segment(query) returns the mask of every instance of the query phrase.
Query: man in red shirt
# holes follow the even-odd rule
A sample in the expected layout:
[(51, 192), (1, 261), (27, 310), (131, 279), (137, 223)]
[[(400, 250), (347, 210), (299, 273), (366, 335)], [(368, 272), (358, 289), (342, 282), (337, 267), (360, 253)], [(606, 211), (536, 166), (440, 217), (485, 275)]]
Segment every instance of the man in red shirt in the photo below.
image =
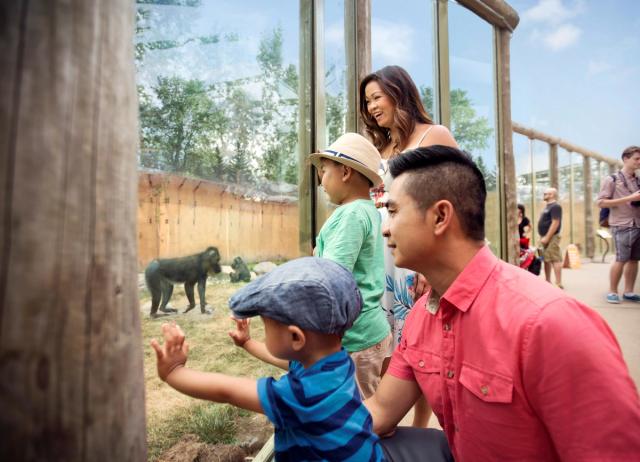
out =
[(395, 435), (382, 442), (390, 461), (449, 460), (448, 448), (428, 446), (438, 437), (434, 429), (395, 429), (398, 423), (422, 393), (428, 400), (443, 429), (456, 462), (501, 460), (534, 461), (603, 461), (638, 460), (640, 456), (640, 400), (612, 331), (596, 312), (528, 272), (497, 259), (484, 242), (484, 230), (486, 189), (482, 175), (468, 155), (454, 148), (435, 146), (409, 151), (389, 162), (394, 180), (389, 193), (389, 218), (383, 229), (397, 266), (409, 268), (425, 275), (433, 289), (416, 302), (405, 323), (403, 337), (375, 394), (365, 402), (372, 415), (374, 430), (383, 435), (396, 430)]

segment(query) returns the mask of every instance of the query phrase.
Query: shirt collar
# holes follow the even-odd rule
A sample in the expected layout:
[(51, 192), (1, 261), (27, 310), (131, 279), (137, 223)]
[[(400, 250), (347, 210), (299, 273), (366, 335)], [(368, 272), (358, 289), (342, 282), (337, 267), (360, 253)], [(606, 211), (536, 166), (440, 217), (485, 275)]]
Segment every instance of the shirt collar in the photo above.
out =
[(489, 247), (485, 245), (475, 255), (442, 296), (441, 299), (446, 301), (457, 308), (461, 311), (466, 312), (471, 306), (480, 291), (483, 287), (496, 266), (499, 260), (491, 251)]

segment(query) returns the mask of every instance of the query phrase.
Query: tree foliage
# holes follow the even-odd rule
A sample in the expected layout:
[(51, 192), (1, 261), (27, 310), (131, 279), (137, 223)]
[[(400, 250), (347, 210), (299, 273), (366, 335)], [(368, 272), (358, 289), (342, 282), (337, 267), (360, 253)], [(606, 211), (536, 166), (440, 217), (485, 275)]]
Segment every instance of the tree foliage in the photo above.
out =
[(217, 147), (212, 141), (217, 139), (230, 123), (224, 113), (209, 96), (207, 86), (201, 80), (187, 80), (176, 77), (159, 77), (156, 85), (152, 87), (152, 94), (148, 94), (143, 88), (139, 89), (140, 104), (141, 142), (142, 147), (141, 162), (144, 166), (191, 173), (208, 173), (220, 167), (206, 154)]
[[(450, 93), (451, 119), (451, 130), (454, 137), (461, 148), (471, 154), (485, 178), (487, 188), (491, 190), (496, 187), (496, 171), (488, 168), (480, 152), (488, 148), (490, 139), (493, 134), (493, 130), (487, 117), (479, 116), (473, 106), (473, 102), (468, 95), (466, 90), (458, 89), (452, 89)], [(422, 86), (420, 91), (425, 108), (434, 108), (434, 96), (432, 87)]]

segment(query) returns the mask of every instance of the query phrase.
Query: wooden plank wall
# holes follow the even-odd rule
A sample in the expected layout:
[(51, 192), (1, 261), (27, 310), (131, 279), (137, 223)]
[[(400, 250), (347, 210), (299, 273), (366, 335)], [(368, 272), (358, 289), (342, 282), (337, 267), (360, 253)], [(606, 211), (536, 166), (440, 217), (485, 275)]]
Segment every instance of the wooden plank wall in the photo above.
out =
[(291, 259), (300, 256), (298, 241), (299, 235), (298, 203), (250, 200), (229, 190), (225, 185), (171, 174), (139, 172), (138, 188), (138, 269), (142, 270), (152, 259), (187, 255), (199, 252), (212, 245), (218, 247), (223, 263), (229, 263), (238, 255), (248, 262), (277, 259)]

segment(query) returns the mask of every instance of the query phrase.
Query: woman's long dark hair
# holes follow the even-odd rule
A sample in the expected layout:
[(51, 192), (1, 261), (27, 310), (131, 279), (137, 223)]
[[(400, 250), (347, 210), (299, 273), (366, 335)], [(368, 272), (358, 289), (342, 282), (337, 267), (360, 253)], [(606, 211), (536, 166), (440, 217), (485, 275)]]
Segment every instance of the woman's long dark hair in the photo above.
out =
[[(385, 67), (368, 75), (361, 81), (359, 89), (360, 101), (360, 113), (365, 125), (365, 130), (378, 150), (382, 151), (391, 143), (395, 141), (397, 150), (404, 148), (417, 123), (433, 124), (424, 107), (417, 88), (410, 76), (402, 67), (393, 65)], [(395, 107), (393, 126), (398, 126), (399, 140), (390, 140), (390, 129), (379, 126), (373, 116), (368, 112), (365, 91), (367, 84), (375, 80), (380, 86), (382, 90), (391, 100)]]

